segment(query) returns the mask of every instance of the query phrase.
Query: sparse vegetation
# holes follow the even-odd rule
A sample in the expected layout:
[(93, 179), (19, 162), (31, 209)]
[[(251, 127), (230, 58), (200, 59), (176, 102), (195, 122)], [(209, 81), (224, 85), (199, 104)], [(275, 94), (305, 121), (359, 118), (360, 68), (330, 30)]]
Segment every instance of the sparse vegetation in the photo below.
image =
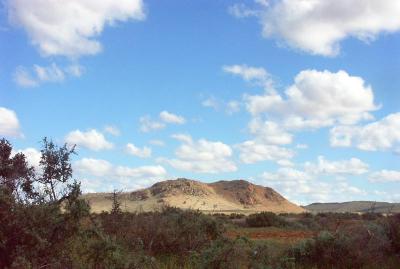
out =
[[(158, 211), (135, 213), (126, 212), (120, 207), (119, 192), (115, 191), (111, 197), (113, 205), (111, 212), (90, 213), (88, 204), (80, 196), (80, 183), (72, 180), (70, 157), (75, 151), (66, 145), (59, 147), (49, 140), (43, 140), (43, 145), (40, 172), (29, 166), (24, 155), (20, 153), (13, 155), (10, 143), (3, 139), (0, 144), (0, 268), (207, 268), (338, 268), (400, 268), (400, 214), (387, 216), (370, 212), (362, 215), (345, 213), (295, 214), (278, 214), (263, 212), (247, 216), (235, 213), (228, 215), (221, 214), (207, 215), (195, 210), (184, 210), (165, 206)], [(139, 193), (138, 200), (148, 193)]]

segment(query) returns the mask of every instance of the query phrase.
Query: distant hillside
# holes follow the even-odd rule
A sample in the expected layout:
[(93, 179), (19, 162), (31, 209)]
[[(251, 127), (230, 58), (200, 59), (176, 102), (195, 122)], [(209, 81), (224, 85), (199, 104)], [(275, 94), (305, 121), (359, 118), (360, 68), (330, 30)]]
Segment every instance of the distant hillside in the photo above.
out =
[[(121, 193), (120, 200), (122, 209), (133, 212), (136, 211), (148, 211), (157, 210), (166, 205), (187, 209), (196, 209), (207, 212), (242, 213), (250, 213), (263, 211), (295, 213), (304, 212), (304, 209), (288, 201), (278, 193), (271, 188), (255, 185), (244, 180), (220, 181), (208, 184), (193, 180), (185, 179), (177, 179), (159, 182), (148, 188), (128, 193)], [(93, 212), (98, 212), (110, 210), (112, 202), (110, 193), (96, 193), (92, 194), (85, 194), (84, 198), (89, 201)]]
[(315, 203), (302, 207), (309, 211), (314, 212), (350, 212), (354, 213), (358, 212), (362, 213), (366, 212), (370, 212), (372, 211), (378, 213), (400, 213), (400, 203), (377, 202), (369, 201), (350, 201), (352, 202), (334, 203)]

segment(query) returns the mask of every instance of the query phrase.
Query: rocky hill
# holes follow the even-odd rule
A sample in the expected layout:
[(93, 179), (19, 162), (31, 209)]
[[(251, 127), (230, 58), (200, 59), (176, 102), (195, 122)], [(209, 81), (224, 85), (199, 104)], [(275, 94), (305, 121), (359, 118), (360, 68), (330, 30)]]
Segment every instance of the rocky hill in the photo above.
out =
[[(278, 213), (289, 212), (297, 213), (306, 211), (304, 209), (288, 201), (278, 193), (271, 188), (256, 185), (244, 180), (220, 181), (208, 184), (193, 180), (185, 179), (178, 179), (159, 182), (148, 188), (128, 193), (123, 193), (119, 195), (122, 209), (133, 212), (136, 211), (148, 211), (157, 210), (166, 205), (187, 209), (196, 209), (207, 212), (240, 213), (251, 213), (263, 211), (269, 211)], [(112, 201), (110, 193), (97, 193), (95, 194), (85, 194), (84, 198), (88, 200), (94, 212), (108, 211), (111, 207)]]
[(371, 201), (350, 201), (352, 202), (334, 203), (315, 203), (305, 206), (304, 208), (311, 212), (319, 213), (320, 212), (335, 212), (342, 213), (340, 212), (361, 213), (369, 212), (382, 213), (400, 213), (400, 203), (377, 202)]

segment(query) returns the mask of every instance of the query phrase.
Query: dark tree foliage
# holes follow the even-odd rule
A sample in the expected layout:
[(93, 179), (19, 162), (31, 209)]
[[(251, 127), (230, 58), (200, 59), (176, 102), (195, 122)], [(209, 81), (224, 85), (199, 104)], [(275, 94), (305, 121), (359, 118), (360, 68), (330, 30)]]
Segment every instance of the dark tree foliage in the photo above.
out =
[(0, 143), (0, 268), (63, 268), (70, 262), (68, 254), (65, 250), (65, 245), (76, 233), (79, 228), (79, 221), (81, 217), (88, 214), (88, 206), (84, 201), (79, 199), (80, 193), (80, 184), (72, 180), (72, 171), (70, 161), (70, 156), (75, 149), (68, 149), (67, 145), (58, 148), (52, 141), (44, 139), (39, 171), (28, 165), (26, 158), (22, 153), (12, 154), (12, 146), (3, 138)]

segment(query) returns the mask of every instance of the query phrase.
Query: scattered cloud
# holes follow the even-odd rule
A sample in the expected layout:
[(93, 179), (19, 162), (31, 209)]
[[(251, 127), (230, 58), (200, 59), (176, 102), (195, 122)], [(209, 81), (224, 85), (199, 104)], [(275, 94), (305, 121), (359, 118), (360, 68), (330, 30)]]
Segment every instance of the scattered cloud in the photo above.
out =
[(330, 130), (330, 144), (334, 147), (349, 147), (354, 146), (361, 150), (368, 151), (382, 151), (391, 150), (395, 151), (400, 149), (400, 112), (388, 115), (382, 119), (362, 126), (336, 126)]
[(250, 164), (263, 161), (267, 161), (286, 162), (293, 157), (295, 153), (291, 150), (287, 148), (274, 145), (270, 145), (251, 140), (249, 140), (235, 146), (240, 151), (239, 158), (243, 163)]
[(120, 131), (116, 126), (108, 125), (104, 127), (104, 130), (105, 132), (114, 136), (120, 136), (121, 132)]
[(184, 117), (171, 113), (167, 111), (163, 111), (159, 113), (161, 114), (159, 115), (161, 120), (166, 123), (179, 124), (184, 124), (186, 121)]
[(277, 120), (287, 129), (297, 130), (308, 128), (314, 129), (333, 125), (337, 123), (347, 125), (356, 123), (362, 120), (369, 120), (373, 118), (369, 112), (379, 109), (374, 103), (374, 95), (371, 87), (365, 84), (364, 79), (354, 76), (350, 76), (346, 71), (339, 71), (335, 73), (329, 71), (303, 70), (295, 78), (295, 83), (285, 90), (286, 99), (276, 93), (266, 93), (263, 95), (246, 95), (245, 99), (248, 111), (255, 116), (259, 115), (263, 113), (270, 118)]
[(54, 83), (58, 83), (63, 82), (66, 78), (66, 76), (78, 77), (82, 75), (83, 69), (80, 65), (70, 65), (64, 68), (60, 67), (54, 63), (48, 66), (44, 66), (34, 65), (31, 71), (27, 68), (22, 66), (18, 66), (14, 74), (14, 80), (19, 86), (24, 87), (36, 87), (43, 83), (51, 82)]
[(369, 181), (372, 182), (378, 183), (395, 182), (400, 182), (400, 171), (390, 170), (385, 170), (385, 169), (378, 172), (375, 172), (370, 175), (369, 176)]
[(337, 56), (340, 52), (340, 42), (350, 37), (356, 38), (367, 43), (372, 41), (377, 38), (380, 33), (393, 33), (400, 30), (400, 3), (392, 0), (384, 0), (380, 1), (372, 0), (316, 0), (310, 1), (288, 0), (280, 0), (278, 1), (263, 1), (261, 6), (253, 8), (249, 8), (241, 4), (230, 7), (230, 13), (235, 16), (241, 18), (250, 16), (254, 16), (258, 17), (261, 23), (263, 36), (267, 38), (274, 38), (290, 47), (315, 55), (332, 56)]
[(131, 143), (128, 143), (125, 148), (126, 152), (131, 155), (136, 156), (140, 158), (147, 158), (151, 157), (152, 152), (151, 148), (147, 147), (140, 148)]
[(273, 88), (274, 83), (272, 79), (270, 74), (263, 68), (259, 67), (255, 67), (249, 66), (242, 64), (244, 65), (229, 65), (223, 66), (223, 71), (237, 76), (248, 82), (255, 84), (255, 85), (265, 87), (266, 89)]
[(119, 21), (124, 22), (130, 20), (142, 20), (146, 17), (142, 0), (123, 0), (119, 1), (107, 0), (98, 1), (84, 0), (55, 1), (49, 0), (9, 0), (8, 3), (10, 19), (15, 24), (25, 29), (33, 45), (37, 47), (42, 55), (47, 56), (59, 55), (73, 58), (77, 58), (83, 55), (93, 55), (99, 53), (102, 49), (100, 42), (96, 39), (102, 32), (105, 26), (113, 26)]
[(166, 124), (176, 124), (181, 125), (185, 123), (186, 123), (186, 119), (183, 117), (179, 115), (174, 114), (167, 111), (163, 111), (159, 113), (159, 119), (155, 120), (152, 119), (149, 115), (143, 116), (139, 119), (140, 125), (140, 131), (144, 132), (148, 132), (155, 131), (163, 129), (168, 125)]
[(20, 125), (19, 120), (16, 113), (12, 110), (2, 107), (0, 107), (0, 135), (10, 137), (21, 137), (22, 135), (21, 131), (20, 130)]
[(172, 136), (176, 139), (182, 142), (182, 143), (175, 152), (177, 158), (173, 159), (160, 158), (159, 161), (168, 164), (176, 169), (186, 171), (198, 173), (209, 173), (232, 172), (237, 170), (235, 163), (230, 159), (233, 154), (231, 147), (221, 142), (209, 141), (205, 139), (195, 141), (189, 136), (180, 134)]
[(139, 119), (140, 125), (140, 131), (144, 132), (148, 132), (153, 131), (164, 129), (166, 126), (166, 124), (164, 123), (152, 120), (150, 116), (146, 115), (147, 116), (143, 116)]
[(262, 121), (259, 117), (251, 120), (248, 126), (249, 132), (256, 137), (257, 140), (261, 141), (266, 144), (279, 145), (291, 144), (294, 136), (287, 132), (283, 129), (276, 123), (271, 121)]
[(113, 144), (111, 142), (107, 141), (103, 134), (94, 129), (85, 132), (79, 131), (81, 130), (76, 130), (71, 132), (65, 137), (65, 141), (69, 144), (76, 145), (79, 147), (82, 147), (87, 148), (91, 150), (97, 151), (111, 149), (113, 148)]
[(351, 185), (344, 179), (340, 181), (334, 181), (320, 180), (318, 174), (313, 174), (306, 171), (297, 170), (290, 167), (280, 167), (275, 173), (265, 172), (258, 178), (264, 185), (272, 187), (292, 201), (296, 201), (301, 204), (305, 205), (314, 202), (329, 202), (336, 201), (334, 202), (347, 201), (356, 197), (362, 197), (366, 195), (366, 191)]
[(84, 176), (83, 187), (86, 188), (89, 186), (90, 191), (112, 191), (114, 188), (131, 190), (145, 187), (152, 183), (153, 183), (165, 178), (167, 174), (165, 168), (159, 165), (133, 167), (121, 166), (115, 165), (105, 160), (88, 158), (84, 158), (73, 163), (73, 168), (79, 176)]
[(242, 104), (238, 101), (234, 100), (227, 101), (220, 100), (212, 96), (202, 101), (202, 106), (214, 109), (216, 111), (224, 111), (227, 115), (232, 115), (239, 112), (241, 109)]
[(319, 156), (317, 163), (307, 162), (305, 165), (305, 169), (308, 173), (322, 175), (320, 174), (335, 175), (359, 175), (367, 173), (369, 168), (368, 164), (367, 164), (356, 158), (352, 158), (348, 160), (332, 161), (326, 160), (324, 156)]

